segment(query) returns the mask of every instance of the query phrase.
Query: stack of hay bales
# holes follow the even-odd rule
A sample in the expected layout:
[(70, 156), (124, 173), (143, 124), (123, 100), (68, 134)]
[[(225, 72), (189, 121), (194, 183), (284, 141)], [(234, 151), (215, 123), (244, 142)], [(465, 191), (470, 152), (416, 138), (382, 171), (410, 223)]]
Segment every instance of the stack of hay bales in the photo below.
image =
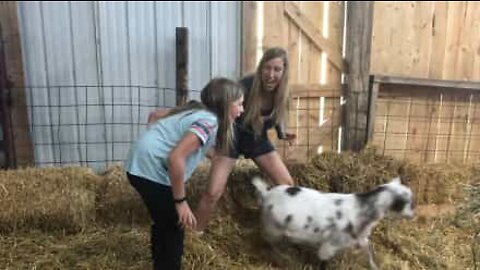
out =
[[(124, 171), (120, 166), (113, 166), (100, 175), (86, 168), (49, 168), (0, 171), (0, 235), (0, 246), (6, 246), (0, 252), (0, 268), (17, 269), (38, 267), (68, 269), (80, 266), (90, 269), (146, 269), (150, 264), (148, 237), (150, 220), (140, 197), (129, 184)], [(431, 204), (454, 203), (461, 206), (457, 215), (430, 219), (416, 219), (412, 221), (384, 220), (376, 228), (372, 236), (377, 262), (382, 269), (465, 269), (480, 261), (480, 220), (480, 171), (465, 166), (445, 165), (418, 165), (377, 155), (374, 150), (369, 149), (360, 153), (326, 153), (316, 156), (309, 163), (286, 163), (297, 184), (328, 192), (364, 192), (399, 175), (413, 189), (417, 204)], [(292, 260), (279, 266), (271, 259), (272, 255), (270, 248), (262, 239), (259, 211), (250, 181), (254, 175), (266, 176), (250, 161), (241, 160), (230, 176), (224, 196), (218, 204), (218, 210), (202, 238), (187, 231), (185, 244), (184, 269), (314, 269), (318, 260), (297, 247), (287, 248), (286, 253)], [(194, 209), (202, 192), (207, 188), (209, 164), (207, 163), (195, 171), (187, 187), (190, 206)], [(330, 269), (364, 269), (369, 265), (363, 253), (345, 252), (338, 255), (330, 263)]]
[(419, 164), (415, 164), (383, 156), (376, 154), (375, 148), (369, 148), (359, 153), (353, 153), (345, 152), (340, 154), (332, 153), (327, 153), (314, 157), (312, 162), (317, 171), (319, 178), (328, 182), (328, 188), (324, 191), (346, 193), (367, 191), (399, 175), (403, 182), (411, 187), (417, 204), (432, 204), (450, 203), (464, 197), (461, 184), (471, 176), (472, 172), (464, 166), (449, 165)]
[(22, 230), (37, 229), (47, 231), (63, 230), (72, 233), (84, 230), (88, 227), (94, 227), (101, 224), (106, 226), (111, 225), (125, 224), (129, 225), (140, 224), (144, 225), (150, 222), (148, 214), (138, 194), (129, 184), (123, 169), (118, 166), (113, 166), (103, 173), (99, 175), (87, 168), (82, 167), (42, 168), (44, 169), (29, 168), (21, 170), (0, 171), (0, 222), (0, 232), (11, 232)]
[[(309, 163), (287, 163), (288, 168), (297, 185), (309, 187), (325, 192), (354, 193), (365, 192), (389, 181), (395, 177), (400, 176), (403, 182), (412, 188), (416, 204), (441, 204), (465, 201), (466, 195), (462, 185), (472, 177), (472, 171), (464, 166), (442, 164), (438, 165), (432, 164), (428, 165), (414, 164), (379, 155), (374, 148), (369, 148), (359, 153), (353, 153), (347, 152), (339, 154), (335, 153), (325, 153), (315, 156)], [(250, 183), (254, 175), (266, 176), (256, 168), (251, 162), (246, 161), (239, 164), (230, 177), (228, 184), (228, 192), (241, 207), (250, 204), (253, 198), (254, 190)]]
[(475, 269), (480, 269), (480, 167), (476, 167), (473, 175), (471, 184), (464, 185), (464, 188), (469, 196), (467, 198), (466, 202), (462, 204), (458, 207), (458, 211), (455, 217), (454, 224), (460, 228), (464, 230), (469, 231), (472, 237), (468, 240), (471, 244), (471, 252), (475, 265)]
[(22, 230), (29, 230), (36, 229), (48, 231), (55, 230), (64, 230), (70, 232), (75, 232), (83, 230), (95, 222), (96, 212), (95, 200), (97, 187), (101, 178), (88, 168), (72, 167), (68, 168), (27, 169), (12, 171), (0, 171), (0, 231), (6, 233)]
[(124, 170), (119, 166), (112, 166), (100, 175), (101, 179), (97, 188), (96, 205), (97, 222), (106, 226), (123, 224), (128, 225), (144, 225), (149, 224), (150, 220), (147, 210), (142, 201), (140, 196), (129, 183)]

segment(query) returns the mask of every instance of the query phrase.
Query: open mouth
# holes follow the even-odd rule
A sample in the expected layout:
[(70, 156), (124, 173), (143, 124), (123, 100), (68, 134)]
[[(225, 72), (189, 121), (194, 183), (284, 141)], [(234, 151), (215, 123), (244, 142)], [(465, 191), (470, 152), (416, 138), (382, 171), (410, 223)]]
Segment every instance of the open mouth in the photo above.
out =
[(267, 82), (266, 86), (268, 87), (266, 88), (273, 88), (277, 85), (276, 84), (275, 82)]

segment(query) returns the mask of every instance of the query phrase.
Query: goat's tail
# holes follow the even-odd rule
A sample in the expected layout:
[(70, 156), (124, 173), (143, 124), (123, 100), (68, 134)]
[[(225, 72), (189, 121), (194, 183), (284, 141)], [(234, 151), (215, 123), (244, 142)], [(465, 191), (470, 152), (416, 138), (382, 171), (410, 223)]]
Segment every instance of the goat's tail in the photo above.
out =
[(263, 199), (263, 198), (266, 194), (268, 190), (268, 185), (259, 177), (257, 176), (252, 179), (252, 183), (255, 187), (257, 191), (257, 195), (259, 200)]

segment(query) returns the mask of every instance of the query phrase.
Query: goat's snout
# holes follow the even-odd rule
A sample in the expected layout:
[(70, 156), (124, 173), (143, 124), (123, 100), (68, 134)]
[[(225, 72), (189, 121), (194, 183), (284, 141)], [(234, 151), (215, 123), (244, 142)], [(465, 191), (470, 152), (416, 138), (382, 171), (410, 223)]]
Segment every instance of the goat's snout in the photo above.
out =
[(414, 207), (408, 206), (410, 207), (405, 207), (405, 208), (402, 213), (402, 217), (403, 216), (409, 219), (413, 219), (415, 216), (415, 212), (413, 208)]

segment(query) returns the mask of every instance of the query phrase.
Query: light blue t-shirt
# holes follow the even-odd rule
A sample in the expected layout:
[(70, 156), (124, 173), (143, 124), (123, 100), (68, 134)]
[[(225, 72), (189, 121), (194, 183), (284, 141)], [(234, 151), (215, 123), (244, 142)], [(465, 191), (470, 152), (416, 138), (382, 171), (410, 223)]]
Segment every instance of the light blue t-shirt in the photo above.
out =
[(192, 110), (183, 112), (159, 120), (153, 124), (146, 130), (132, 147), (129, 152), (128, 157), (125, 163), (125, 170), (133, 175), (145, 178), (164, 185), (171, 186), (168, 170), (168, 158), (171, 151), (184, 136), (186, 132), (193, 132), (199, 139), (201, 143), (201, 147), (192, 153), (186, 160), (185, 173), (185, 182), (188, 180), (200, 161), (204, 158), (208, 149), (214, 145), (218, 127), (217, 117), (212, 113), (205, 110)]

